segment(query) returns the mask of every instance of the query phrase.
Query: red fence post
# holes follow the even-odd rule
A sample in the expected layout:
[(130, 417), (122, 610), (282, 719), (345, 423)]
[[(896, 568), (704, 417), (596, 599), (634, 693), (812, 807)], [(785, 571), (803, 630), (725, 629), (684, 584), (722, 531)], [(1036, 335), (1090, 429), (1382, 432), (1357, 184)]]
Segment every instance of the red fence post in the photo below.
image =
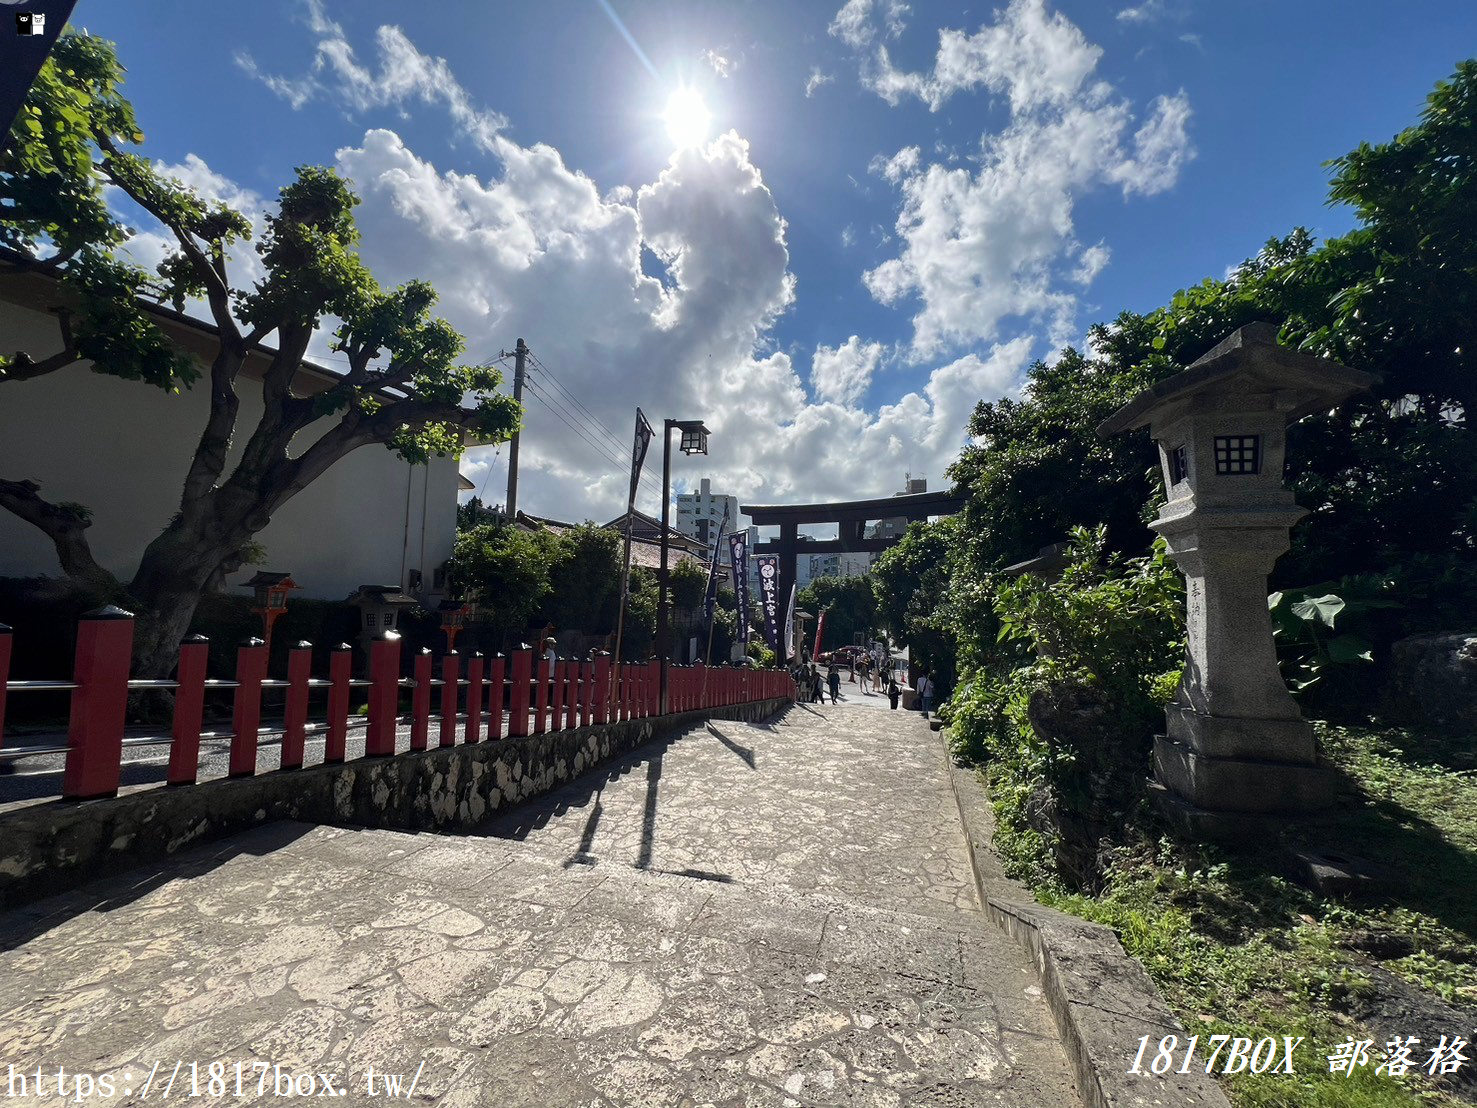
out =
[(73, 674), (76, 689), (72, 692), (68, 750), (63, 777), (63, 796), (77, 798), (115, 795), (120, 781), (123, 731), (126, 709), (133, 628), (133, 614), (111, 605), (86, 613), (79, 624)]
[(10, 659), (12, 650), (12, 630), (8, 625), (0, 624), (0, 748), (3, 748), (4, 740), (3, 730), (5, 713), (7, 685)]
[(593, 669), (593, 661), (586, 660), (578, 665), (580, 690), (578, 727), (588, 727), (591, 723), (595, 691)]
[(345, 760), (348, 714), (350, 705), (352, 649), (348, 643), (340, 643), (330, 655), (329, 674), (330, 685), (327, 707), (327, 727), (324, 756), (324, 764), (341, 763)]
[(546, 722), (547, 700), (548, 695), (549, 663), (546, 658), (540, 657), (537, 662), (535, 670), (536, 678), (534, 689), (534, 720), (532, 733), (536, 735), (544, 733)]
[(384, 631), (370, 643), (368, 667), (369, 686), (365, 757), (394, 755), (398, 719), (399, 673), (401, 649), (401, 636), (395, 631)]
[(549, 731), (560, 731), (563, 715), (564, 679), (567, 674), (567, 663), (560, 661), (545, 663), (549, 669), (550, 684), (549, 701), (550, 712)]
[(229, 756), (228, 774), (233, 777), (253, 775), (256, 770), (258, 743), (262, 704), (262, 683), (266, 676), (268, 656), (264, 640), (253, 637), (244, 641), (238, 649), (235, 693), (233, 707), (233, 731)]
[(508, 733), (510, 737), (521, 737), (529, 734), (530, 683), (532, 672), (533, 652), (527, 648), (513, 652), (511, 668), (512, 672), (510, 694), (510, 715)]
[(619, 722), (628, 718), (629, 674), (630, 664), (617, 662), (613, 668), (611, 692), (611, 713), (610, 718), (612, 722)]
[(503, 732), (503, 716), (505, 692), (506, 659), (503, 654), (499, 653), (493, 657), (490, 668), (488, 712), (488, 729), (487, 736), (489, 740), (501, 739)]
[(464, 743), (473, 744), (481, 742), (481, 723), (485, 658), (480, 652), (474, 652), (467, 667), (466, 720), (464, 738)]
[(627, 720), (644, 717), (646, 701), (641, 682), (645, 673), (645, 667), (638, 663), (627, 663), (623, 696), (624, 706), (623, 719)]
[(312, 644), (302, 639), (288, 653), (288, 680), (284, 709), (284, 730), (280, 754), (280, 767), (284, 769), (302, 768), (304, 757), (311, 674)]
[(604, 651), (597, 653), (594, 663), (594, 681), (593, 722), (598, 725), (609, 723), (609, 699), (611, 691), (611, 668), (610, 655)]
[(442, 659), (442, 683), (440, 705), (440, 733), (439, 746), (444, 747), (455, 746), (457, 715), (459, 668), (459, 657), (455, 651), (450, 651)]
[(579, 719), (579, 704), (582, 686), (580, 680), (581, 664), (576, 661), (565, 663), (566, 671), (565, 675), (566, 691), (565, 699), (566, 713), (565, 728), (570, 731), (580, 726)]
[(203, 716), (204, 693), (208, 658), (208, 639), (202, 635), (189, 635), (180, 646), (167, 783), (171, 785), (193, 784), (197, 781), (200, 734)]
[(410, 748), (414, 751), (424, 751), (428, 745), (432, 681), (432, 656), (429, 648), (423, 648), (416, 654), (413, 672), (415, 687), (412, 694)]

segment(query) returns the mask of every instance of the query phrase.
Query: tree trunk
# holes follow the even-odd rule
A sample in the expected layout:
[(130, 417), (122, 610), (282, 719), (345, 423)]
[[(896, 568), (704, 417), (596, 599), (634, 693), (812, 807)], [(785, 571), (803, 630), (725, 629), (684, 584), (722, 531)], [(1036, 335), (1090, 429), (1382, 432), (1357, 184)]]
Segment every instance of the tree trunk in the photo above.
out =
[(172, 676), (178, 659), (178, 649), (189, 629), (200, 600), (222, 575), (239, 568), (241, 543), (223, 543), (191, 536), (175, 525), (151, 543), (127, 592), (137, 606), (133, 653), (134, 676), (161, 680)]

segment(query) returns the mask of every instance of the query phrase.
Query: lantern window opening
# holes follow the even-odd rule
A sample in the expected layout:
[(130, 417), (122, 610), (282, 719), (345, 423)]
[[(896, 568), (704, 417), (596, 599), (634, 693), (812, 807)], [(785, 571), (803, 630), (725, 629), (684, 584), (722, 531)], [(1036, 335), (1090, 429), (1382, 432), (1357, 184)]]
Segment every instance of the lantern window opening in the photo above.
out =
[(1217, 436), (1214, 441), (1214, 451), (1217, 475), (1253, 475), (1260, 472), (1260, 435), (1239, 435), (1235, 436)]
[(1177, 485), (1188, 479), (1188, 460), (1186, 446), (1182, 444), (1167, 451), (1171, 485)]
[(682, 429), (680, 448), (683, 453), (688, 455), (697, 454), (707, 455), (707, 429), (700, 427)]

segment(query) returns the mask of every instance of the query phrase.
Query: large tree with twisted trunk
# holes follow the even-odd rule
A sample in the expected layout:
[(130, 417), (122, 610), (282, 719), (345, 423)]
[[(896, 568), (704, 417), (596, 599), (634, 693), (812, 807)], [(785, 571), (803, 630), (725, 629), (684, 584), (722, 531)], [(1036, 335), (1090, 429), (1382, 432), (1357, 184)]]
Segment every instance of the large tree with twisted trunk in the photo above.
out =
[[(436, 293), (423, 281), (383, 290), (357, 255), (353, 191), (332, 169), (304, 166), (284, 189), (256, 248), (265, 274), (250, 290), (230, 286), (227, 252), (252, 236), (249, 219), (229, 206), (208, 202), (127, 148), (143, 143), (131, 106), (120, 90), (123, 71), (108, 41), (70, 32), (60, 39), (27, 98), (0, 159), (0, 242), (13, 262), (3, 272), (45, 271), (58, 280), (71, 307), (59, 313), (59, 350), (43, 355), (0, 348), (0, 405), (6, 390), (87, 359), (96, 371), (167, 391), (206, 386), (211, 402), (182, 483), (178, 512), (147, 547), (131, 578), (123, 580), (95, 561), (86, 536), (91, 517), (85, 506), (45, 500), (45, 474), (0, 475), (0, 506), (42, 530), (55, 546), (61, 570), (81, 587), (125, 600), (138, 611), (134, 658), (140, 676), (165, 676), (201, 597), (244, 563), (257, 535), (281, 506), (353, 450), (377, 444), (412, 462), (459, 452), (466, 441), (501, 441), (517, 426), (520, 413), (495, 368), (459, 364), (464, 340), (448, 323), (431, 315)], [(181, 352), (162, 331), (147, 301), (204, 302), (216, 337), (207, 369)], [(133, 234), (109, 203), (132, 204), (163, 227), (172, 249), (152, 270), (132, 261), (126, 248)], [(331, 347), (345, 355), (349, 367), (330, 385), (308, 384), (304, 360), (311, 336), (323, 320), (337, 320)], [(253, 428), (238, 421), (242, 388), (259, 388), (264, 412)], [(242, 374), (250, 355), (266, 363), (259, 382)], [(245, 438), (231, 465), (227, 456)]]

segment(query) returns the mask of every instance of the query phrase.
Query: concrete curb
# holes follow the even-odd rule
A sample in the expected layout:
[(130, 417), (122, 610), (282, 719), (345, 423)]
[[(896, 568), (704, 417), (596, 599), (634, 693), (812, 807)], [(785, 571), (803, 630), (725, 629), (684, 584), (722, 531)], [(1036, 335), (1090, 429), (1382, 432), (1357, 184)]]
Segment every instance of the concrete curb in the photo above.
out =
[(945, 748), (946, 767), (959, 811), (980, 902), (991, 921), (1018, 941), (1030, 953), (1083, 1103), (1089, 1108), (1158, 1108), (1199, 1105), (1208, 1108), (1230, 1108), (1228, 1099), (1214, 1079), (1200, 1072), (1134, 1075), (1128, 1072), (1144, 1035), (1150, 1038), (1145, 1060), (1151, 1059), (1162, 1036), (1177, 1035), (1184, 1044), (1186, 1029), (1170, 1011), (1140, 963), (1127, 954), (1111, 929), (1035, 903), (1026, 888), (1005, 877), (990, 845), (994, 829), (993, 812), (972, 771), (955, 767)]

